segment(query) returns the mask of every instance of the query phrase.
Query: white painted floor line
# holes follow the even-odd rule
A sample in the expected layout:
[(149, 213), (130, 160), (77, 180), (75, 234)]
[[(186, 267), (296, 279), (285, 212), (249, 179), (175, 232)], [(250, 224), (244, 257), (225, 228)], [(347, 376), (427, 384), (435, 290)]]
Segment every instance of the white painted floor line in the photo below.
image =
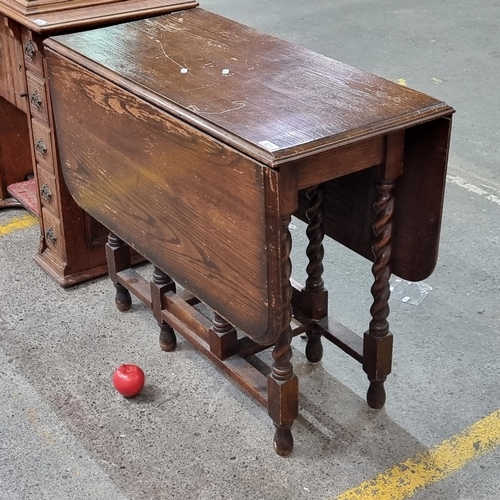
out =
[(457, 185), (463, 189), (483, 197), (487, 200), (497, 204), (500, 206), (500, 197), (490, 193), (482, 188), (470, 183), (465, 179), (459, 176), (447, 175), (447, 181), (456, 185)]

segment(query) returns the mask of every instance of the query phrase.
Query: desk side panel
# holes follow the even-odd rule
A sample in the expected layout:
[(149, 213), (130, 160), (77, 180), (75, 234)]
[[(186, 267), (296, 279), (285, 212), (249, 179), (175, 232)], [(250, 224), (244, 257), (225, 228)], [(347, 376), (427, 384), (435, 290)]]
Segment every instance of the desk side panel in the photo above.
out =
[[(405, 135), (404, 172), (396, 181), (395, 197), (394, 230), (392, 244), (391, 270), (396, 275), (411, 281), (419, 281), (427, 278), (433, 271), (437, 262), (451, 126), (451, 118), (439, 119), (407, 129)], [(375, 219), (374, 204), (376, 198), (375, 179), (375, 167), (329, 181), (325, 183), (325, 233), (329, 236), (373, 262), (372, 243), (372, 227)], [(299, 199), (299, 209), (295, 215), (305, 221), (305, 211), (307, 204), (305, 193), (301, 192)]]
[[(269, 300), (269, 296), (278, 292), (272, 289), (278, 281), (268, 272), (268, 242), (266, 232), (266, 167), (242, 155), (130, 93), (87, 71), (48, 50), (48, 61), (57, 139), (62, 168), (68, 188), (78, 204), (132, 247), (190, 291), (235, 326), (260, 343), (271, 343), (280, 332), (273, 325), (280, 304)], [(273, 246), (278, 244), (278, 233)]]
[(26, 114), (17, 108), (12, 104), (0, 96), (0, 199), (8, 197), (7, 190), (7, 186), (13, 183), (24, 181), (27, 175), (32, 172), (31, 153), (29, 141), (29, 132)]

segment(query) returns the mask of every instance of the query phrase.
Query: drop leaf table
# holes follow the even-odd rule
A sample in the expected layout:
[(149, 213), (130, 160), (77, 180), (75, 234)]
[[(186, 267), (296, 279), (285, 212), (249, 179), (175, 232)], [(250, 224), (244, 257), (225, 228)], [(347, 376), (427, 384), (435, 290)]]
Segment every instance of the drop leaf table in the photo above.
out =
[[(388, 322), (389, 279), (392, 272), (408, 280), (419, 281), (431, 274), (436, 264), (451, 123), (452, 108), (436, 99), (259, 32), (199, 8), (53, 38), (45, 42), (58, 148), (66, 184), (77, 203), (112, 232), (107, 247), (109, 272), (116, 288), (116, 304), (121, 311), (130, 308), (131, 292), (150, 307), (160, 326), (160, 345), (168, 352), (176, 347), (175, 329), (266, 407), (276, 427), (274, 443), (277, 454), (288, 455), (294, 446), (290, 429), (298, 413), (298, 381), (293, 371), (291, 341), (294, 335), (307, 333), (306, 358), (317, 363), (323, 355), (322, 338), (334, 343), (361, 363), (369, 379), (368, 405), (380, 409), (385, 403), (384, 382), (391, 370), (392, 340)], [(373, 262), (371, 320), (362, 338), (328, 316), (323, 276), (323, 240), (326, 234)], [(292, 280), (290, 219), (292, 214), (307, 222), (307, 279), (303, 287)], [(149, 281), (129, 266), (131, 247), (154, 265), (154, 275)], [(252, 356), (272, 346), (272, 366), (260, 372)], [(214, 312), (210, 319), (194, 306), (200, 301)]]

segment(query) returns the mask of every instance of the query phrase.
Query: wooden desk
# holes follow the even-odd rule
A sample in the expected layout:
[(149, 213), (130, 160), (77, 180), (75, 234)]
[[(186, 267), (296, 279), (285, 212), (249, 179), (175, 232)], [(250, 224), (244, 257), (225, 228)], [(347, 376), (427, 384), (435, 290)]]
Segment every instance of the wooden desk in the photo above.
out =
[[(362, 363), (370, 381), (367, 399), (372, 408), (381, 408), (385, 401), (384, 382), (391, 369), (392, 337), (387, 324), (390, 270), (408, 280), (422, 280), (431, 273), (436, 262), (452, 109), (442, 102), (197, 8), (192, 10), (74, 35), (59, 36), (46, 41), (51, 91), (61, 163), (68, 186), (77, 203), (113, 232), (108, 245), (109, 271), (117, 289), (116, 305), (123, 310), (130, 307), (130, 290), (152, 309), (161, 329), (160, 342), (165, 351), (175, 348), (175, 328), (267, 407), (276, 426), (275, 447), (279, 455), (289, 454), (293, 445), (290, 428), (298, 413), (298, 386), (291, 362), (291, 336), (308, 332), (307, 358), (317, 363), (322, 357), (321, 336), (331, 341)], [(327, 296), (322, 277), (324, 233), (373, 261), (372, 318), (363, 339), (327, 316)], [(308, 222), (308, 278), (304, 287), (290, 281), (291, 272), (289, 223), (293, 214)], [(155, 265), (151, 284), (130, 268), (129, 245)], [(273, 345), (273, 365), (263, 374), (254, 367), (251, 355)], [(199, 299), (214, 311), (213, 321), (206, 319), (193, 306)], [(176, 283), (193, 294), (189, 297), (176, 293)]]
[[(76, 205), (64, 185), (52, 133), (51, 99), (46, 86), (46, 71), (42, 41), (46, 36), (144, 17), (196, 6), (196, 2), (189, 0), (127, 0), (123, 1), (95, 0), (0, 0), (0, 208), (22, 205), (8, 195), (13, 193), (32, 211), (39, 216), (41, 232), (40, 244), (35, 260), (55, 281), (64, 286), (95, 277), (106, 273), (104, 245), (108, 231)], [(34, 174), (31, 186), (17, 186)], [(22, 198), (17, 195), (28, 190), (28, 198)]]

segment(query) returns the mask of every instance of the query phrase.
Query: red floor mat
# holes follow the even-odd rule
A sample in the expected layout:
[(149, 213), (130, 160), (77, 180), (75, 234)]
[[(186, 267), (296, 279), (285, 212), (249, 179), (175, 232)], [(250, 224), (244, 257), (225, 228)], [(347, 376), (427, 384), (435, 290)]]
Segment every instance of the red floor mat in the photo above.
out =
[(38, 217), (39, 215), (37, 199), (36, 194), (36, 190), (35, 179), (25, 181), (11, 184), (7, 187), (7, 190), (11, 196), (18, 200), (25, 208)]

